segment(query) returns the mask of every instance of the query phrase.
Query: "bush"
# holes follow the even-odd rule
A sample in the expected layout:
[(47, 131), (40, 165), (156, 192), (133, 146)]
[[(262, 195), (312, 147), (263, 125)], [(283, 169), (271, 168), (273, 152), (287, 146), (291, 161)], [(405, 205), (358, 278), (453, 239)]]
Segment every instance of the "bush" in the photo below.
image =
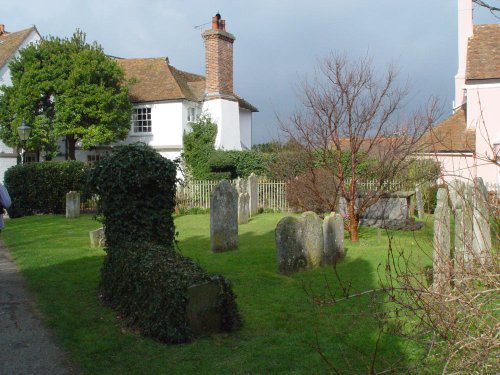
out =
[(337, 207), (338, 183), (332, 174), (328, 170), (321, 168), (317, 168), (290, 180), (286, 183), (287, 200), (291, 208), (298, 212), (309, 211), (313, 211), (320, 214), (323, 213), (335, 211)]
[(122, 241), (146, 241), (171, 246), (174, 238), (174, 227), (172, 214), (175, 207), (176, 177), (176, 164), (165, 158), (145, 144), (138, 143), (134, 144), (116, 147), (112, 152), (103, 157), (99, 163), (90, 171), (89, 190), (100, 197), (97, 209), (102, 216), (107, 244), (113, 246)]
[(5, 184), (8, 190), (12, 200), (12, 206), (8, 210), (9, 216), (13, 218), (37, 214), (61, 214), (65, 212), (66, 194), (70, 191), (82, 191), (84, 187), (87, 176), (88, 170), (84, 163), (77, 161), (49, 161), (40, 163), (29, 163), (12, 167), (7, 170), (5, 174)]
[(145, 243), (126, 243), (122, 242), (119, 248), (108, 249), (108, 254), (115, 254), (120, 256), (107, 256), (103, 265), (103, 274), (109, 275), (102, 280), (101, 287), (104, 301), (123, 315), (128, 324), (140, 330), (142, 334), (167, 343), (180, 343), (190, 341), (194, 336), (186, 311), (188, 300), (187, 290), (189, 286), (200, 284), (210, 281), (216, 282), (220, 289), (216, 308), (221, 317), (220, 326), (221, 330), (226, 332), (238, 329), (241, 325), (241, 318), (238, 313), (234, 295), (229, 282), (221, 275), (209, 276), (198, 264), (165, 246)]

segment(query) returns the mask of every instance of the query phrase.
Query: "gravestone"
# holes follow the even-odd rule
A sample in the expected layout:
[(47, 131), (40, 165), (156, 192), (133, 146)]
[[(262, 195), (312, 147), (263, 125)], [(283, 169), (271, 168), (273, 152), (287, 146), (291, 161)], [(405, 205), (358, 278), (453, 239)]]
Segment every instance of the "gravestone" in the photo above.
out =
[(240, 193), (238, 199), (238, 224), (244, 224), (248, 223), (249, 218), (250, 214), (249, 205), (249, 194), (247, 193)]
[(78, 218), (80, 215), (80, 193), (76, 191), (71, 191), (66, 194), (66, 218)]
[(323, 250), (323, 259), (322, 264), (331, 265), (336, 264), (336, 262), (344, 256), (344, 221), (341, 215), (336, 213), (331, 213), (331, 215), (325, 217), (322, 224), (323, 236), (323, 241), (324, 245)]
[(475, 259), (482, 265), (490, 264), (492, 260), (491, 249), (492, 251), (492, 245), (489, 218), (489, 210), (487, 198), (488, 194), (482, 178), (478, 178), (474, 180), (473, 199), (473, 241), (472, 246)]
[(247, 191), (247, 183), (246, 179), (241, 179), (243, 178), (238, 177), (235, 182), (235, 186), (238, 193), (239, 194), (246, 193)]
[(275, 230), (276, 252), (278, 267), (278, 272), (287, 275), (307, 268), (307, 259), (304, 253), (301, 239), (302, 237), (302, 225), (296, 217), (288, 216), (281, 219), (278, 223)]
[(195, 335), (199, 335), (220, 332), (222, 320), (221, 312), (218, 306), (220, 290), (220, 284), (214, 281), (210, 281), (205, 283), (188, 287), (187, 292), (188, 302), (186, 308), (186, 315), (191, 329)]
[(102, 227), (90, 232), (89, 232), (91, 248), (104, 247), (106, 246), (105, 241), (105, 236), (103, 227)]
[(258, 184), (256, 175), (253, 173), (249, 176), (248, 181), (248, 191), (250, 202), (249, 200), (250, 212), (250, 216), (253, 216), (257, 214), (258, 210)]
[(445, 291), (449, 289), (450, 285), (451, 270), (450, 263), (451, 265), (450, 254), (451, 249), (450, 226), (450, 208), (448, 204), (448, 195), (447, 190), (443, 188), (439, 188), (437, 192), (437, 203), (434, 214), (434, 231), (433, 254), (433, 288), (437, 291)]
[(449, 184), (449, 194), (454, 216), (455, 227), (454, 230), (454, 254), (455, 270), (457, 275), (463, 270), (469, 267), (472, 257), (473, 219), (472, 221), (471, 189), (470, 185), (456, 179)]
[(424, 203), (421, 189), (418, 187), (416, 187), (415, 190), (415, 196), (416, 200), (417, 212), (418, 218), (423, 218), (425, 213), (424, 208)]
[(223, 180), (215, 187), (211, 194), (210, 201), (210, 230), (211, 252), (222, 252), (236, 249), (238, 245), (238, 194), (236, 190), (227, 180)]
[(307, 211), (300, 216), (299, 221), (301, 226), (302, 242), (307, 261), (308, 268), (314, 268), (318, 267), (322, 264), (324, 243), (323, 245), (323, 229), (322, 231), (323, 221), (318, 216), (317, 214), (311, 211)]

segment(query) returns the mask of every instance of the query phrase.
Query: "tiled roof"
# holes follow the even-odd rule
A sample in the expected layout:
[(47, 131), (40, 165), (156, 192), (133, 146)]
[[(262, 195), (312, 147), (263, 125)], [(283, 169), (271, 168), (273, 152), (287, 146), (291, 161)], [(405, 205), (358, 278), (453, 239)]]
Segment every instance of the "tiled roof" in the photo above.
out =
[(444, 120), (427, 133), (422, 140), (424, 151), (431, 152), (475, 152), (475, 129), (467, 129), (466, 124), (466, 115), (464, 109), (462, 108)]
[(27, 29), (15, 32), (6, 32), (0, 35), (0, 68), (4, 66), (15, 53), (30, 34), (31, 32), (36, 31), (36, 27), (32, 27)]
[[(125, 75), (127, 80), (131, 81), (129, 88), (129, 94), (131, 101), (135, 103), (183, 99), (200, 102), (204, 100), (205, 90), (205, 77), (179, 70), (169, 64), (168, 58), (137, 58), (135, 59), (117, 59), (118, 64), (124, 69)], [(235, 95), (235, 99), (239, 102), (241, 108), (245, 108), (254, 112), (258, 111), (255, 107), (243, 99)]]
[(500, 78), (500, 24), (485, 24), (483, 25), (475, 25), (473, 31), (473, 35), (469, 40), (467, 56), (467, 61), (466, 78), (467, 80)]

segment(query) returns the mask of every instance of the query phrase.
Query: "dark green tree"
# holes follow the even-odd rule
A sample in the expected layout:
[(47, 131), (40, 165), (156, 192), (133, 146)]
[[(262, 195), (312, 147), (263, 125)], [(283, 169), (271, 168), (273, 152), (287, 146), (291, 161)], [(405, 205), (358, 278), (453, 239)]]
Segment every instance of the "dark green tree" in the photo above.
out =
[(210, 178), (211, 173), (208, 162), (211, 157), (215, 152), (215, 148), (214, 144), (217, 133), (217, 126), (207, 114), (202, 114), (195, 123), (191, 123), (191, 130), (184, 133), (183, 138), (184, 150), (182, 156), (183, 161), (188, 173), (191, 178), (201, 180)]
[(78, 141), (83, 148), (89, 148), (98, 144), (107, 144), (125, 138), (130, 128), (131, 104), (128, 98), (128, 89), (124, 82), (124, 73), (115, 61), (105, 55), (101, 46), (96, 43), (87, 44), (85, 34), (78, 30), (69, 38), (49, 37), (27, 47), (20, 51), (20, 55), (10, 63), (12, 86), (0, 88), (0, 138), (8, 145), (13, 147), (21, 145), (16, 130), (24, 119), (32, 128), (32, 133), (27, 145), (28, 149), (35, 151), (45, 151), (48, 157), (56, 155), (59, 137), (65, 137), (68, 147), (68, 159), (75, 159), (75, 146)]

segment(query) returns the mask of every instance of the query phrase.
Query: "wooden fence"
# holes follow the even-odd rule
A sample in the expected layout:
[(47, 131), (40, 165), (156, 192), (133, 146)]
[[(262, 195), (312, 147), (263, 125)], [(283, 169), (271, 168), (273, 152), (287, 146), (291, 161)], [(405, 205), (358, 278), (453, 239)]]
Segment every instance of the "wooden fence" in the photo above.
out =
[[(183, 185), (178, 185), (176, 198), (178, 210), (183, 210), (195, 208), (201, 208), (206, 209), (210, 208), (210, 195), (214, 188), (221, 181), (201, 180), (194, 180), (192, 181), (184, 181)], [(286, 198), (285, 182), (280, 181), (266, 180), (262, 179), (258, 181), (258, 202), (259, 208), (281, 212), (290, 210)], [(231, 180), (230, 182), (234, 187), (237, 180)]]

